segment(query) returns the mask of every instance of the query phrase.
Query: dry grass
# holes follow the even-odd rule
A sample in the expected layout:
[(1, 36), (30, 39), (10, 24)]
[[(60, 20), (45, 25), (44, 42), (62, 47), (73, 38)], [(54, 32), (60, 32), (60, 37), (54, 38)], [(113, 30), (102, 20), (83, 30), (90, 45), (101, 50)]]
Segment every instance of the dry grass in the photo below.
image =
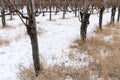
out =
[[(92, 71), (92, 75), (94, 75), (95, 80), (98, 80), (96, 79), (101, 78), (103, 80), (120, 80), (120, 23), (116, 23), (118, 24), (114, 24), (114, 26), (112, 26), (109, 24), (107, 24), (105, 28), (101, 31), (97, 29), (95, 32), (97, 36), (96, 36), (93, 38), (88, 39), (86, 42), (87, 43), (83, 43), (80, 39), (76, 39), (71, 46), (72, 49), (79, 49), (77, 50), (81, 53), (86, 52), (90, 54), (88, 55), (91, 55), (93, 59), (93, 63), (92, 61), (89, 66), (89, 70)], [(104, 38), (109, 36), (110, 34), (112, 37), (113, 38), (109, 40), (111, 41), (105, 41)], [(95, 77), (96, 76), (98, 77)]]
[(81, 68), (77, 69), (72, 67), (68, 67), (57, 65), (55, 65), (51, 67), (44, 69), (46, 68), (42, 69), (42, 70), (38, 77), (37, 78), (34, 74), (33, 68), (32, 67), (28, 68), (22, 67), (21, 71), (20, 80), (65, 80), (69, 78), (69, 79), (72, 78), (72, 80), (89, 80), (89, 72), (90, 74), (89, 70), (86, 69), (88, 68), (82, 68), (84, 69)]
[(107, 36), (111, 34), (110, 28), (108, 27), (107, 27), (101, 31), (98, 27), (97, 27), (96, 31), (94, 31), (97, 35), (100, 34), (102, 35), (100, 36), (104, 35), (102, 36)]
[(98, 36), (99, 34), (105, 36), (112, 34), (116, 34), (120, 33), (120, 26), (119, 28), (120, 24), (120, 23), (116, 23), (113, 25), (112, 25), (109, 23), (105, 25), (105, 28), (104, 26), (102, 31), (97, 27), (96, 31), (94, 31)]
[(8, 40), (0, 38), (0, 46), (8, 46), (10, 44), (10, 40)]
[(11, 26), (6, 24), (5, 26), (1, 26), (0, 29), (9, 29), (14, 27)]
[(105, 58), (103, 58), (103, 57), (99, 55), (100, 56), (95, 55), (97, 56), (92, 58), (94, 58), (94, 60), (90, 65), (90, 67), (89, 67), (92, 72), (93, 70), (94, 75), (98, 75), (96, 76), (104, 78), (101, 80), (109, 80), (109, 78), (113, 80), (120, 80), (120, 73), (119, 75), (120, 71), (120, 57), (119, 59), (120, 55), (119, 52), (115, 51), (117, 52), (113, 52), (115, 53), (108, 56)]
[(41, 60), (40, 63), (41, 61), (40, 65), (41, 71), (38, 76), (37, 78), (35, 75), (35, 74), (34, 70), (33, 65), (29, 66), (28, 68), (21, 65), (19, 66), (20, 70), (19, 68), (20, 72), (19, 73), (20, 75), (18, 76), (20, 80), (64, 80), (68, 79), (70, 80), (70, 78), (73, 80), (89, 80), (90, 74), (89, 76), (90, 72), (87, 67), (81, 68), (75, 68), (71, 66), (67, 67), (63, 65), (57, 65), (57, 64), (52, 66), (46, 67), (45, 65), (45, 61), (41, 55), (40, 57)]
[[(97, 79), (104, 80), (120, 80), (120, 31), (118, 30), (120, 27), (120, 26), (116, 25), (118, 26), (110, 27), (106, 27), (102, 32), (100, 31), (96, 31), (97, 36), (93, 37), (89, 39), (85, 42), (83, 42), (78, 38), (73, 42), (71, 46), (70, 46), (73, 51), (72, 53), (75, 51), (78, 51), (79, 55), (81, 53), (86, 53), (91, 56), (92, 56), (92, 61), (93, 62), (89, 61), (90, 63), (88, 67), (80, 68), (75, 68), (71, 66), (67, 67), (66, 67), (63, 65), (55, 65), (51, 67), (45, 68), (45, 65), (42, 69), (41, 72), (38, 77), (35, 77), (34, 71), (33, 67), (30, 66), (29, 68), (23, 67), (20, 68), (20, 80), (66, 80), (67, 77), (69, 77), (69, 80), (93, 80), (94, 77), (94, 80), (99, 80)], [(108, 42), (103, 39), (108, 36), (111, 35), (113, 36), (112, 39)], [(76, 55), (70, 53), (69, 57), (71, 58), (69, 59), (73, 59), (75, 58), (74, 56)], [(70, 79), (71, 78), (73, 79)], [(91, 78), (93, 79), (90, 79)]]
[(102, 53), (101, 52), (102, 49), (105, 54), (107, 51), (107, 50), (110, 51), (115, 47), (112, 47), (112, 44), (109, 44), (107, 43), (103, 40), (99, 38), (96, 37), (94, 38), (95, 37), (88, 39), (85, 43), (80, 40), (81, 39), (76, 39), (70, 47), (74, 49), (78, 49), (78, 51), (82, 52), (80, 53), (87, 52), (91, 55), (96, 54), (96, 53), (98, 54)]

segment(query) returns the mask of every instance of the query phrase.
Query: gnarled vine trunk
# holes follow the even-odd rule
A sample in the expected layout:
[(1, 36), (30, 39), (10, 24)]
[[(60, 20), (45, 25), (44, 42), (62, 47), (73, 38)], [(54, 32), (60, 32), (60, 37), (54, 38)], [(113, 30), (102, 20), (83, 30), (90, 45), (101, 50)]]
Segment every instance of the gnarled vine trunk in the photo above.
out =
[(118, 13), (117, 22), (119, 22), (120, 18), (120, 5), (118, 8)]
[(81, 23), (82, 21), (81, 26), (81, 30), (80, 35), (81, 33), (81, 38), (84, 42), (86, 39), (87, 29), (88, 23), (89, 25), (89, 20), (90, 14), (88, 12), (89, 4), (89, 0), (85, 0), (84, 9), (83, 8), (83, 13), (80, 13), (81, 17)]
[(34, 11), (35, 7), (34, 9), (35, 5), (34, 7), (34, 1), (32, 0), (30, 0), (30, 8), (31, 14), (29, 14), (29, 19), (30, 17), (29, 24), (27, 27), (27, 32), (29, 35), (31, 40), (32, 50), (33, 57), (34, 65), (36, 75), (37, 77), (40, 71), (40, 67), (39, 54), (38, 41), (37, 37), (36, 24), (35, 15)]
[(5, 9), (4, 0), (1, 0), (2, 8), (1, 13), (2, 25), (5, 26), (6, 25), (5, 14)]
[(115, 18), (116, 6), (113, 6), (111, 12), (111, 19), (110, 24), (114, 24)]
[(99, 29), (102, 30), (102, 23), (103, 17), (103, 13), (105, 9), (103, 5), (100, 9), (99, 16)]

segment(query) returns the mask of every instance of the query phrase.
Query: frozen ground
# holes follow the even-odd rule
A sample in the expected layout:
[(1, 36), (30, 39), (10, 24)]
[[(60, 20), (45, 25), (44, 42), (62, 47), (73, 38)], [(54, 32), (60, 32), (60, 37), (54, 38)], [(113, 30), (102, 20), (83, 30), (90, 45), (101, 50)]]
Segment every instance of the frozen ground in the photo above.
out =
[[(79, 31), (80, 33), (80, 24), (81, 24), (78, 19), (79, 18), (75, 18), (73, 13), (67, 13), (66, 18), (67, 19), (62, 19), (62, 13), (60, 13), (57, 15), (52, 16), (52, 21), (50, 21), (48, 20), (49, 16), (47, 13), (45, 17), (40, 16), (36, 18), (37, 20), (37, 26), (38, 30), (42, 29), (43, 30), (43, 34), (40, 36), (38, 36), (39, 48), (39, 54), (43, 57), (45, 61), (48, 66), (55, 64), (60, 64), (65, 63), (66, 66), (72, 65), (76, 66), (76, 62), (73, 62), (69, 60), (68, 56), (69, 50), (69, 46), (71, 43), (75, 38), (80, 36)], [(19, 65), (25, 65), (26, 67), (33, 63), (32, 58), (31, 46), (30, 42), (29, 37), (30, 36), (26, 35), (26, 29), (25, 27), (17, 16), (13, 16), (14, 20), (10, 21), (9, 18), (9, 16), (7, 16), (7, 25), (9, 25), (9, 27), (5, 28), (0, 28), (0, 39), (7, 40), (11, 43), (8, 45), (1, 45), (0, 48), (0, 80), (18, 80), (17, 76), (19, 71)], [(93, 32), (98, 24), (98, 16), (96, 15), (91, 15), (90, 20), (90, 24), (88, 28), (88, 35), (86, 36), (92, 36)], [(103, 24), (107, 24), (109, 22), (110, 18), (110, 13), (104, 13), (103, 22)], [(78, 64), (80, 66), (85, 64), (82, 62)], [(81, 57), (84, 57), (84, 54), (82, 54)], [(1, 24), (0, 22), (0, 26), (2, 26)], [(64, 62), (68, 61), (67, 62), (67, 63)], [(1, 23), (1, 19), (0, 21)]]

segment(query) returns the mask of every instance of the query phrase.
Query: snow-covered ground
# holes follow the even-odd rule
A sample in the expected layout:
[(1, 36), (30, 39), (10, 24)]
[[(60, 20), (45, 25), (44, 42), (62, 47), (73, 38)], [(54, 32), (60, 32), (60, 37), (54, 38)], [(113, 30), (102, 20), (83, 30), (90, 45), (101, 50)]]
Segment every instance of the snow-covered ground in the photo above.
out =
[[(49, 14), (44, 14), (47, 16), (43, 17), (40, 14), (40, 16), (36, 18), (37, 22), (37, 26), (38, 30), (42, 30), (43, 32), (43, 34), (42, 35), (38, 35), (39, 50), (39, 54), (44, 58), (44, 60), (48, 66), (55, 64), (60, 64), (65, 63), (65, 65), (67, 66), (72, 65), (76, 66), (76, 63), (69, 60), (68, 56), (69, 50), (69, 46), (71, 43), (75, 38), (80, 36), (80, 24), (81, 24), (78, 19), (79, 18), (75, 18), (73, 13), (67, 13), (66, 15), (66, 19), (62, 19), (62, 13), (60, 13), (57, 15), (52, 16), (52, 21), (49, 21)], [(26, 35), (26, 29), (25, 27), (20, 20), (19, 17), (15, 16), (13, 18), (15, 19), (11, 21), (9, 20), (9, 16), (7, 16), (7, 25), (9, 25), (9, 27), (5, 28), (0, 28), (0, 39), (7, 40), (11, 43), (8, 45), (1, 45), (0, 48), (0, 80), (18, 80), (17, 76), (19, 71), (19, 65), (25, 65), (26, 67), (33, 63), (32, 58), (31, 45), (30, 40), (28, 35)], [(90, 24), (88, 28), (88, 35), (86, 36), (91, 36), (96, 28), (96, 27), (98, 24), (98, 19), (99, 19), (97, 15), (91, 15), (90, 20)], [(110, 19), (110, 13), (104, 13), (103, 22), (104, 25), (108, 23)], [(79, 65), (83, 65), (84, 63), (80, 62)], [(81, 57), (85, 56), (82, 53)], [(2, 26), (2, 25), (0, 22), (0, 26)], [(68, 62), (66, 63), (64, 62)], [(0, 21), (1, 22), (1, 19)]]

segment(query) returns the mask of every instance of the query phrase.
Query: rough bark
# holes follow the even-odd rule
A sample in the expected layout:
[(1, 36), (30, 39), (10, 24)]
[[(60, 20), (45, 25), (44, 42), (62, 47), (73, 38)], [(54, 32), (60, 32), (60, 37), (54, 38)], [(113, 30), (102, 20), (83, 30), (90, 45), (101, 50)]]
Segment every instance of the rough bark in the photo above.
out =
[(113, 6), (111, 12), (111, 19), (110, 24), (114, 24), (115, 19), (116, 7), (117, 6)]
[(1, 12), (2, 18), (1, 16), (2, 21), (2, 25), (5, 26), (6, 25), (5, 14), (5, 9), (4, 0), (1, 0), (2, 9)]
[(75, 17), (77, 17), (77, 3), (75, 6)]
[(99, 16), (99, 29), (102, 30), (102, 23), (103, 17), (103, 13), (105, 9), (103, 5), (100, 9)]
[(88, 23), (89, 25), (89, 20), (90, 14), (88, 13), (89, 1), (90, 0), (85, 0), (84, 8), (83, 12), (84, 13), (80, 12), (81, 16), (81, 23), (82, 21), (81, 26), (81, 30), (80, 35), (81, 33), (81, 38), (84, 42), (86, 39), (87, 29)]
[(119, 5), (118, 10), (117, 22), (119, 22), (120, 18), (120, 7)]
[(66, 0), (65, 0), (63, 8), (64, 8), (63, 13), (63, 19), (65, 19), (65, 16), (67, 8)]
[(81, 28), (81, 32), (80, 32), (82, 40), (85, 41), (86, 40), (87, 28), (88, 27), (90, 14), (88, 13), (83, 13), (83, 17), (81, 17), (82, 19)]
[(49, 7), (50, 13), (49, 20), (51, 20), (52, 16), (52, 12), (51, 7), (52, 9), (51, 1), (52, 0), (50, 0), (50, 4)]
[(29, 35), (31, 40), (32, 50), (33, 57), (34, 65), (36, 75), (37, 77), (40, 71), (40, 67), (39, 54), (38, 42), (37, 37), (36, 24), (35, 16), (34, 9), (34, 1), (32, 0), (30, 0), (30, 5), (31, 15), (29, 16), (30, 18), (29, 22), (29, 26), (27, 27), (27, 31)]
[(12, 17), (12, 11), (13, 10), (9, 9), (10, 15), (10, 20), (14, 19)]

